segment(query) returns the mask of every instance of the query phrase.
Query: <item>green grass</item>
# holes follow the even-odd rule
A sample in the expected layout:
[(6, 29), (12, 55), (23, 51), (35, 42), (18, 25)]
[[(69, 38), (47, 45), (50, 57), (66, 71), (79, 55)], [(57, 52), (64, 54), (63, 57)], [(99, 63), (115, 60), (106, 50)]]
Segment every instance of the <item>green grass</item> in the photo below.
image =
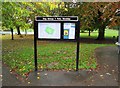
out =
[[(57, 42), (43, 41), (39, 41), (37, 45), (38, 45), (37, 50), (38, 48), (38, 65), (39, 71), (41, 68), (41, 70), (45, 69), (52, 70), (75, 70), (76, 62), (75, 64), (76, 58), (76, 43), (74, 42)], [(2, 56), (3, 62), (8, 65), (11, 69), (12, 70), (16, 72), (24, 77), (27, 76), (24, 74), (28, 74), (30, 72), (34, 70), (34, 53), (33, 40), (33, 36), (29, 36), (22, 38), (18, 38), (20, 37), (15, 36), (16, 39), (14, 40), (10, 40), (10, 36), (4, 35), (2, 37), (3, 42), (2, 45), (2, 51), (3, 49)], [(96, 59), (94, 56), (94, 51), (97, 47), (110, 46), (113, 44), (87, 44), (81, 43), (80, 46), (80, 56), (79, 61), (80, 61), (79, 65), (79, 69), (88, 69), (92, 68), (92, 69), (96, 68), (97, 64)]]
[[(34, 32), (34, 30), (32, 29), (27, 29), (27, 32)], [(25, 32), (25, 29), (21, 29), (21, 32)], [(17, 32), (17, 30), (14, 30), (14, 32)]]
[[(112, 38), (113, 36), (117, 37), (118, 36), (118, 32), (119, 31), (115, 30), (106, 29), (105, 32), (105, 38)], [(92, 38), (96, 39), (98, 35), (98, 31), (95, 31), (91, 32), (91, 36), (88, 36), (88, 31), (85, 31), (85, 33), (80, 33), (80, 37), (87, 38)]]

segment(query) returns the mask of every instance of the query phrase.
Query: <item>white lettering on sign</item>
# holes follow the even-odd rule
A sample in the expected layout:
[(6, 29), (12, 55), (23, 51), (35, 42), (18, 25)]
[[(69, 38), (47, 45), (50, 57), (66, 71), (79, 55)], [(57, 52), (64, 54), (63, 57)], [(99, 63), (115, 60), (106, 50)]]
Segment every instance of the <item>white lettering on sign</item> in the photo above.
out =
[(61, 18), (57, 18), (57, 20), (61, 20)]
[(70, 20), (70, 18), (63, 18), (63, 20)]
[(64, 17), (66, 16), (62, 17), (63, 16), (59, 17), (36, 17), (36, 21), (78, 21), (78, 17), (75, 16), (74, 18), (74, 16), (72, 17), (73, 16), (69, 17)]
[(48, 20), (45, 18), (43, 18), (43, 20)]
[(54, 18), (48, 18), (48, 20), (54, 20)]

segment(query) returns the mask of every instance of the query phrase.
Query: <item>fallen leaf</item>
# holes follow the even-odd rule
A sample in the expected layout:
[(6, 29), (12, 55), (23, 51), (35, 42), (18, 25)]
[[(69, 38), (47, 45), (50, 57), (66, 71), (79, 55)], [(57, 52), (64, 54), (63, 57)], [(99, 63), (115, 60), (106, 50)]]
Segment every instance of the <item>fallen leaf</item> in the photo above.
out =
[(1, 75), (0, 75), (1, 78), (3, 76)]
[(69, 70), (66, 71), (69, 72)]
[(37, 77), (37, 79), (40, 79), (40, 77)]
[(46, 76), (47, 76), (47, 73), (43, 74)]
[(113, 73), (115, 70), (112, 70)]
[(112, 75), (110, 73), (106, 73), (108, 75)]
[(27, 83), (30, 84), (30, 82)]
[(103, 77), (103, 75), (100, 75), (100, 77)]
[(43, 68), (43, 66), (39, 67), (42, 68)]
[(37, 74), (39, 75), (41, 73), (38, 72)]

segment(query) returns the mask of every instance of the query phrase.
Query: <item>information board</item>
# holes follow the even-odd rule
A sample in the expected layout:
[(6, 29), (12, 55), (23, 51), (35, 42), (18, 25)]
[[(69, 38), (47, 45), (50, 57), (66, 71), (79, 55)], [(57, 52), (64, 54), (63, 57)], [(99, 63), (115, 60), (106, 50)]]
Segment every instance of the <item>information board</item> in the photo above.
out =
[(77, 38), (77, 30), (76, 30), (78, 26), (78, 17), (76, 16), (69, 16), (71, 17), (67, 16), (64, 16), (60, 17), (37, 17), (35, 18), (36, 20), (35, 19), (37, 32), (36, 35), (37, 33), (37, 39), (44, 40), (42, 39), (48, 40), (52, 40), (52, 39), (56, 40), (54, 39), (61, 40), (76, 40)]
[(45, 39), (60, 39), (61, 33), (61, 27), (60, 23), (38, 23), (38, 38)]
[(71, 40), (69, 41), (75, 40), (77, 42), (76, 55), (76, 71), (80, 70), (79, 69), (79, 48), (80, 28), (80, 21), (79, 21), (77, 16), (63, 16), (47, 17), (49, 16), (44, 17), (38, 16), (39, 17), (35, 17), (34, 26), (34, 60), (35, 66), (35, 70), (36, 72), (38, 68), (37, 59), (37, 40), (53, 40), (57, 41), (56, 40), (64, 41)]
[(64, 39), (75, 39), (75, 23), (64, 23)]

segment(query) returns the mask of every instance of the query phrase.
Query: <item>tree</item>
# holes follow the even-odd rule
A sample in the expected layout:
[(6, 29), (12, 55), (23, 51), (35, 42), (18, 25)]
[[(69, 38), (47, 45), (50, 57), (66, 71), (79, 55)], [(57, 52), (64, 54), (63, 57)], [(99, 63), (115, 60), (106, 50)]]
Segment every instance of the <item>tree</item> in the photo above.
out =
[(91, 2), (87, 3), (82, 3), (85, 5), (81, 5), (83, 6), (77, 9), (79, 10), (78, 13), (81, 14), (80, 18), (82, 26), (80, 27), (84, 30), (87, 28), (92, 29), (90, 30), (96, 29), (94, 30), (98, 29), (98, 35), (97, 39), (100, 40), (105, 38), (105, 30), (106, 26), (107, 26), (113, 21), (116, 9), (118, 8), (118, 2), (113, 2), (109, 3), (105, 2), (107, 3), (103, 2), (105, 3), (101, 2), (97, 2), (96, 4), (96, 2), (92, 3), (94, 2)]
[(2, 15), (3, 19), (3, 26), (7, 27), (5, 28), (10, 28), (14, 29), (17, 28), (18, 32), (19, 35), (20, 33), (20, 29), (28, 29), (29, 27), (33, 27), (33, 23), (35, 16), (60, 16), (58, 15), (65, 16), (79, 16), (79, 19), (81, 23), (81, 29), (82, 31), (87, 30), (89, 31), (89, 35), (90, 37), (90, 32), (94, 30), (98, 30), (98, 38), (96, 39), (104, 39), (105, 30), (106, 26), (110, 26), (112, 22), (116, 19), (114, 16), (114, 14), (118, 6), (118, 2), (105, 3), (101, 2), (91, 2), (83, 3), (79, 2), (75, 3), (69, 2), (34, 2), (3, 2), (3, 7), (2, 11), (3, 11)]
[(101, 25), (98, 26), (99, 30), (99, 34), (97, 39), (100, 40), (100, 39), (104, 39), (105, 37), (104, 38), (105, 34), (105, 30), (106, 26), (108, 26), (113, 20), (114, 18), (115, 20), (114, 15), (115, 17), (115, 12), (118, 7), (118, 3), (107, 3), (104, 5), (100, 5), (100, 9), (103, 9), (101, 10), (102, 11), (98, 10), (98, 23)]
[[(3, 18), (2, 16), (2, 26), (8, 28), (10, 28), (11, 32), (12, 33), (13, 33), (14, 23), (13, 25), (14, 16), (14, 12), (12, 8), (13, 8), (12, 5), (9, 6), (8, 4), (12, 4), (8, 2), (9, 3), (3, 3), (2, 14)], [(12, 39), (13, 41), (13, 37), (12, 35)], [(10, 11), (10, 13), (7, 12)]]
[(20, 29), (19, 28), (20, 26), (26, 24), (24, 23), (26, 22), (22, 21), (22, 17), (20, 17), (24, 14), (20, 12), (22, 12), (22, 11), (19, 6), (20, 6), (19, 3), (17, 3), (5, 2), (4, 4), (3, 2), (2, 15), (2, 26), (7, 27), (5, 28), (10, 28), (12, 35), (12, 41), (13, 39), (13, 28), (14, 30), (16, 26), (17, 27), (18, 33), (19, 35), (20, 33)]
[(120, 25), (120, 17), (115, 15), (113, 20), (108, 26), (108, 28), (118, 30)]
[[(20, 30), (20, 28), (25, 28), (31, 26), (27, 23), (29, 23), (30, 12), (31, 13), (26, 6), (25, 4), (24, 6), (24, 2), (17, 2), (15, 3), (11, 3), (14, 5), (15, 9), (14, 9), (16, 20), (15, 18), (14, 25), (15, 25), (17, 29), (18, 35), (21, 35)], [(24, 9), (23, 10), (23, 8), (24, 8)]]
[(2, 7), (3, 5), (2, 12), (2, 23), (4, 27), (12, 29), (11, 28), (13, 29), (14, 27), (14, 29), (17, 28), (18, 34), (18, 35), (21, 34), (20, 31), (20, 26), (22, 28), (29, 27), (29, 23), (28, 25), (29, 19), (28, 18), (30, 17), (29, 13), (30, 15), (30, 11), (25, 8), (23, 7), (25, 7), (23, 2), (3, 2)]

